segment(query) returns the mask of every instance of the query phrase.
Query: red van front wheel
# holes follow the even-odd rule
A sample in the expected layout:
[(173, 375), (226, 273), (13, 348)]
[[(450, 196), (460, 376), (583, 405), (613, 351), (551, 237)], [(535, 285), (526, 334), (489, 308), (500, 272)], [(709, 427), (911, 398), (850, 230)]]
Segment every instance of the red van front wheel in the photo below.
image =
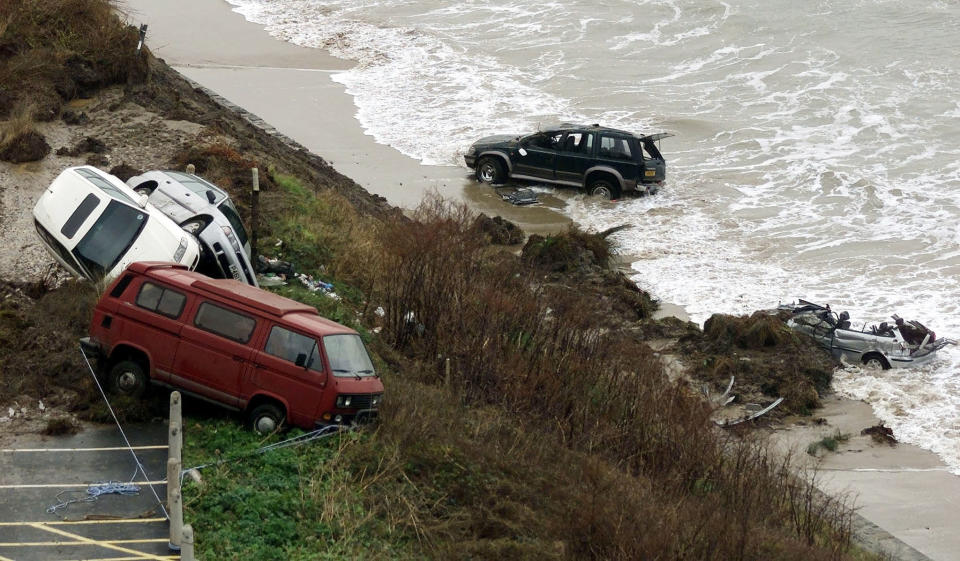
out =
[(264, 403), (252, 409), (249, 416), (249, 422), (252, 430), (260, 434), (270, 434), (277, 430), (283, 423), (285, 419), (285, 414), (282, 408), (272, 403)]
[(147, 388), (148, 382), (147, 376), (142, 366), (137, 362), (130, 360), (125, 360), (119, 362), (112, 367), (109, 378), (111, 389), (116, 393), (136, 398), (142, 397)]

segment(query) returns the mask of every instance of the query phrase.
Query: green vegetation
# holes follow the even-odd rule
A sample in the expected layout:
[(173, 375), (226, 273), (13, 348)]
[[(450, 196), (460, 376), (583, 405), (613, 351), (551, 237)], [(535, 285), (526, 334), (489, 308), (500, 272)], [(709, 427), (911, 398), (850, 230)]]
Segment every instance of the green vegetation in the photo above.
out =
[(821, 448), (830, 452), (835, 452), (838, 448), (840, 443), (848, 441), (851, 435), (845, 433), (841, 433), (838, 429), (835, 434), (825, 437), (818, 441), (811, 443), (807, 448), (807, 453), (810, 455), (816, 455)]

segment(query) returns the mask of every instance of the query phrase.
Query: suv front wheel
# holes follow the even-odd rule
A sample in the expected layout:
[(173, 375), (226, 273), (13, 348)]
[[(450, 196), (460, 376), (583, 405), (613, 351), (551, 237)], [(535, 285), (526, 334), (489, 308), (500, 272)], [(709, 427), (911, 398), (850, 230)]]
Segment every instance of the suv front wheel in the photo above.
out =
[(483, 157), (478, 163), (476, 170), (476, 176), (478, 180), (483, 183), (494, 184), (500, 184), (505, 182), (506, 174), (502, 162), (496, 158), (490, 157)]
[(609, 200), (617, 199), (620, 195), (620, 189), (610, 181), (606, 179), (599, 179), (590, 182), (587, 191), (589, 195), (603, 198)]

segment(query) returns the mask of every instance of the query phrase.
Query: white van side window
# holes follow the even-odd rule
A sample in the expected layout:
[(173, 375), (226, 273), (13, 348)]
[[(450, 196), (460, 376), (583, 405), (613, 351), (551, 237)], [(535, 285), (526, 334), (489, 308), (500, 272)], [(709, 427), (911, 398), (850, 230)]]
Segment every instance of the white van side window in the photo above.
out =
[(194, 321), (195, 326), (201, 329), (241, 343), (247, 343), (250, 339), (256, 326), (256, 320), (252, 318), (208, 302), (203, 302), (199, 308)]

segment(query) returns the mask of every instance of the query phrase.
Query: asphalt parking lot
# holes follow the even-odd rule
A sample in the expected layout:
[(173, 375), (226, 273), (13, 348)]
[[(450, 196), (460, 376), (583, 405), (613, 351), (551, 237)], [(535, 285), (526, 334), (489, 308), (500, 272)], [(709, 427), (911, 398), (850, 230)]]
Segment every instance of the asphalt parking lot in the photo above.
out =
[[(136, 472), (136, 464), (116, 426), (87, 430), (76, 435), (57, 437), (30, 435), (15, 437), (13, 442), (0, 450), (0, 561), (135, 560), (163, 560), (180, 559), (168, 550), (169, 526), (153, 490), (161, 500), (165, 500), (166, 488), (167, 431), (165, 425), (143, 425), (124, 429), (148, 475), (153, 491), (142, 474)], [(71, 502), (51, 512), (47, 510), (60, 503), (89, 497), (87, 490), (90, 484), (109, 481), (125, 484), (132, 480), (139, 490), (135, 495), (105, 494), (92, 501)]]

